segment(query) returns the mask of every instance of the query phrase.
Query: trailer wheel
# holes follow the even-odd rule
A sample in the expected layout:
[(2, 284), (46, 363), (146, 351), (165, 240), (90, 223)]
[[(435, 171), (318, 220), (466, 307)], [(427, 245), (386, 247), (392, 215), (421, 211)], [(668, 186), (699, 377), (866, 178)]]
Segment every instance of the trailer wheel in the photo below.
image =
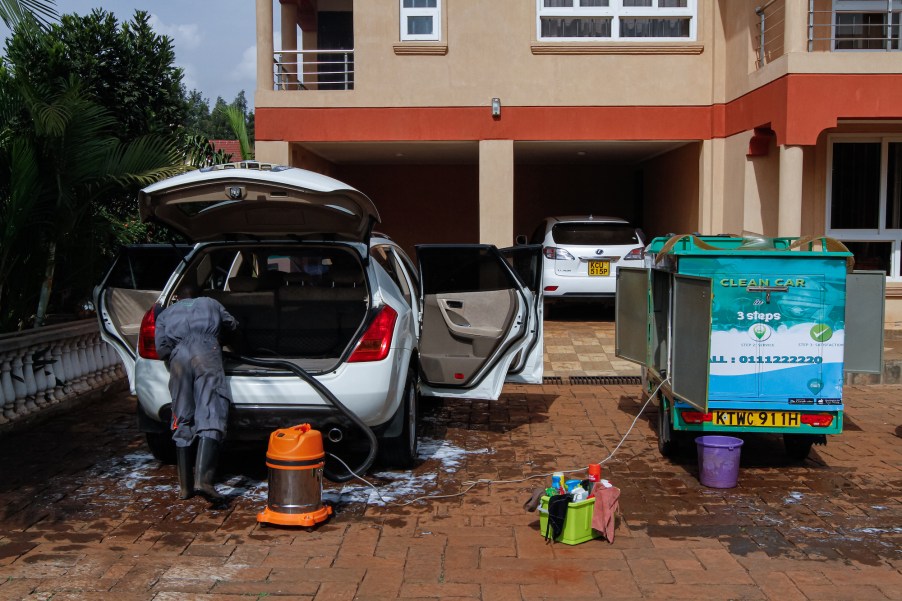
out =
[(660, 394), (658, 396), (658, 448), (661, 455), (668, 458), (674, 455), (678, 446), (672, 427), (671, 428), (670, 413), (666, 406), (666, 402)]
[(785, 452), (787, 459), (794, 462), (803, 462), (808, 456), (812, 446), (816, 440), (816, 436), (801, 434), (784, 434), (783, 437)]

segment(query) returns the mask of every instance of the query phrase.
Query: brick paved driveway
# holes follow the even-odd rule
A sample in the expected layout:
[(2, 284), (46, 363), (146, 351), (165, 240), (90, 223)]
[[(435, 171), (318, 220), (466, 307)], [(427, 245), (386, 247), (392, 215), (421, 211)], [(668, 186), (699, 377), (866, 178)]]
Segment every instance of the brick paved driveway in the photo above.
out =
[[(254, 513), (265, 505), (265, 473), (261, 471), (262, 450), (235, 449), (224, 460), (224, 479), (239, 498), (228, 511), (210, 511), (201, 499), (177, 500), (174, 468), (153, 462), (133, 426), (133, 398), (115, 394), (32, 430), (0, 438), (0, 599), (155, 599), (486, 599), (759, 599), (902, 599), (902, 517), (900, 463), (901, 387), (848, 388), (848, 430), (825, 447), (817, 447), (805, 465), (782, 465), (780, 440), (772, 437), (745, 443), (739, 488), (723, 491), (700, 487), (692, 453), (671, 462), (658, 457), (653, 430), (653, 409), (642, 416), (626, 443), (605, 468), (605, 475), (622, 489), (623, 518), (614, 545), (595, 540), (578, 546), (546, 545), (538, 532), (538, 516), (520, 508), (532, 484), (507, 484), (477, 487), (468, 496), (401, 507), (384, 504), (360, 485), (329, 485), (328, 497), (336, 502), (337, 516), (314, 532), (257, 526)], [(457, 489), (460, 482), (476, 478), (519, 478), (532, 473), (577, 467), (608, 455), (639, 411), (638, 387), (509, 387), (499, 403), (431, 402), (424, 407), (424, 460), (412, 474), (376, 474), (386, 497)]]

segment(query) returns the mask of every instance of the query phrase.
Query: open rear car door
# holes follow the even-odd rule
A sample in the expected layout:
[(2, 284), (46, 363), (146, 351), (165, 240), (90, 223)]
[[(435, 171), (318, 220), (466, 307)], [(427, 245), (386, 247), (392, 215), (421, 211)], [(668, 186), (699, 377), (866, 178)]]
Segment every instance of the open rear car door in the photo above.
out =
[(500, 251), (492, 245), (421, 245), (416, 247), (422, 285), (422, 325), (420, 343), (421, 389), (424, 395), (457, 398), (498, 399), (505, 381), (525, 383), (541, 383), (543, 345), (540, 246), (522, 247)]
[(129, 380), (130, 388), (134, 394), (134, 375), (138, 338), (143, 317), (158, 298), (172, 273), (192, 247), (188, 245), (173, 245), (135, 245), (123, 247), (101, 283), (94, 291), (94, 301), (98, 317), (101, 337), (114, 348), (122, 361)]

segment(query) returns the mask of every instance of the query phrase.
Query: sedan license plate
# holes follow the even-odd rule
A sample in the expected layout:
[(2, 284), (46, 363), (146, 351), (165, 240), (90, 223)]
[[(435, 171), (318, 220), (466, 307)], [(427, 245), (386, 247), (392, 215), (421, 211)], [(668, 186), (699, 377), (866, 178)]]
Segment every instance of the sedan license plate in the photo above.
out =
[(747, 427), (795, 427), (800, 426), (800, 414), (796, 412), (750, 411), (742, 411), (733, 410), (729, 411), (712, 411), (712, 424), (720, 426)]
[(604, 260), (605, 261), (596, 260), (588, 261), (588, 276), (610, 276), (610, 261)]

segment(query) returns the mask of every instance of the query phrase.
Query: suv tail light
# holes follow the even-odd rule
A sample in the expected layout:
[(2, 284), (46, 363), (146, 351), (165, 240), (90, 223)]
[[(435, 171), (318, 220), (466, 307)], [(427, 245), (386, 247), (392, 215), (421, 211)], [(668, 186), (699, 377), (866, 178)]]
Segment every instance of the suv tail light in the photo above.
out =
[(565, 249), (554, 247), (543, 247), (543, 253), (546, 258), (553, 260), (575, 260), (575, 257)]
[(640, 247), (632, 250), (624, 257), (624, 260), (640, 260), (644, 259), (644, 247)]
[(389, 306), (385, 305), (358, 342), (348, 361), (348, 363), (378, 361), (384, 359), (388, 354), (390, 348), (397, 316), (397, 312)]
[(159, 359), (155, 345), (155, 321), (154, 308), (152, 307), (145, 315), (142, 320), (140, 327), (138, 341), (138, 353), (140, 357), (147, 359)]

